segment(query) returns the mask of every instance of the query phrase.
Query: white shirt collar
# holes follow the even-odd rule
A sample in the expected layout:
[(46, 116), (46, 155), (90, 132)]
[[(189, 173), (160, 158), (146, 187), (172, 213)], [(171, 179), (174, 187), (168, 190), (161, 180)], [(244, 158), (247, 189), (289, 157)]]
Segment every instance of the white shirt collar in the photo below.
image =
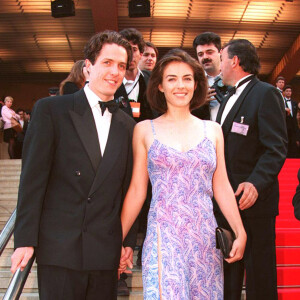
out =
[(98, 102), (101, 101), (102, 103), (102, 99), (95, 94), (89, 87), (89, 84), (86, 84), (84, 87), (84, 91), (85, 93), (90, 106), (92, 108), (98, 105)]
[(125, 86), (127, 83), (132, 84), (138, 81), (140, 76), (144, 76), (140, 69), (138, 67), (138, 72), (136, 77), (134, 81), (132, 80), (127, 80), (124, 76), (123, 83)]
[[(247, 75), (242, 78), (238, 81), (236, 82), (235, 87), (237, 87), (240, 82), (245, 79), (253, 75), (254, 74), (250, 74), (248, 75)], [(243, 85), (237, 88), (237, 90), (245, 85), (243, 84)], [(245, 83), (245, 84), (248, 83), (249, 83), (249, 81)]]

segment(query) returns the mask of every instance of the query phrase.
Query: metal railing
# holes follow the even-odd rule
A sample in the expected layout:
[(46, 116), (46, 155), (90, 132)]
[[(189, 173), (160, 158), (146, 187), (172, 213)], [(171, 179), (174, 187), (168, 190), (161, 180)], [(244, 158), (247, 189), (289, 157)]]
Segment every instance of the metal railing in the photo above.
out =
[(0, 257), (12, 235), (13, 234), (16, 217), (16, 209), (15, 209), (1, 232), (0, 237)]
[[(22, 272), (20, 268), (17, 269), (17, 270), (10, 281), (8, 288), (3, 298), (3, 300), (18, 300), (21, 294), (26, 281), (31, 269), (33, 263), (35, 259), (35, 255), (33, 255)], [(13, 233), (15, 224), (16, 216), (16, 209), (15, 209), (1, 232), (0, 237), (0, 255), (2, 254), (7, 244)]]
[(22, 292), (33, 263), (35, 259), (35, 255), (33, 255), (22, 272), (20, 268), (17, 269), (17, 270), (14, 274), (10, 282), (7, 290), (3, 298), (3, 300), (18, 300)]

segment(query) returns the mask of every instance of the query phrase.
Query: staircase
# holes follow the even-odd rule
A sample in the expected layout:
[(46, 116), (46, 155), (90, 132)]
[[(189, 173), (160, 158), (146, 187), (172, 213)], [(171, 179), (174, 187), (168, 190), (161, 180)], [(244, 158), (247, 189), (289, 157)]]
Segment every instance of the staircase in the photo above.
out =
[[(278, 286), (279, 300), (296, 300), (300, 299), (300, 221), (296, 220), (293, 213), (292, 199), (297, 185), (297, 173), (300, 166), (300, 160), (292, 159), (288, 159), (285, 164), (279, 176), (280, 186), (280, 200), (279, 209), (280, 213), (277, 219), (276, 226), (276, 241)], [(0, 229), (2, 229), (8, 219), (16, 206), (21, 164), (21, 160), (0, 160)], [(2, 298), (8, 286), (11, 277), (10, 268), (10, 257), (13, 251), (13, 237), (9, 242), (0, 259), (0, 297)], [(118, 300), (139, 300), (143, 299), (142, 290), (142, 279), (141, 268), (134, 266), (133, 273), (127, 280), (131, 292), (129, 297), (118, 297)], [(38, 300), (36, 272), (36, 265), (35, 263), (24, 287), (20, 300)], [(241, 299), (245, 299), (244, 291)], [(133, 261), (136, 262), (136, 254)]]
[(276, 252), (277, 256), (278, 296), (278, 300), (300, 300), (300, 221), (294, 217), (294, 210), (292, 204), (292, 199), (298, 184), (297, 174), (300, 167), (300, 159), (287, 159), (279, 175), (280, 192), (279, 211), (279, 215), (276, 221)]

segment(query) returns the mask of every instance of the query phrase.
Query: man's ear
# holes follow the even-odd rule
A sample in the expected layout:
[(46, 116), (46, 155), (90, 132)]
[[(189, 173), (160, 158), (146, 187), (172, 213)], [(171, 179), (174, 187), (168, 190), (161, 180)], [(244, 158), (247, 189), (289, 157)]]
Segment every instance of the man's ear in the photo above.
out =
[(90, 68), (92, 64), (89, 59), (86, 59), (85, 62), (85, 66), (88, 72), (89, 74), (90, 72)]
[(235, 55), (234, 57), (233, 55), (232, 62), (232, 66), (233, 68), (239, 66), (239, 58)]

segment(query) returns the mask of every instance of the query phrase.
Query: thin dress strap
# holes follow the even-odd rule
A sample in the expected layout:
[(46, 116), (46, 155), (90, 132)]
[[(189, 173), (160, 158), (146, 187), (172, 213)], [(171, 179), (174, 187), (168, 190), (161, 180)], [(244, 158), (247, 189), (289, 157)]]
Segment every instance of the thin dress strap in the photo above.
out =
[(150, 120), (152, 129), (152, 132), (155, 140), (156, 134), (154, 126), (153, 120)]

